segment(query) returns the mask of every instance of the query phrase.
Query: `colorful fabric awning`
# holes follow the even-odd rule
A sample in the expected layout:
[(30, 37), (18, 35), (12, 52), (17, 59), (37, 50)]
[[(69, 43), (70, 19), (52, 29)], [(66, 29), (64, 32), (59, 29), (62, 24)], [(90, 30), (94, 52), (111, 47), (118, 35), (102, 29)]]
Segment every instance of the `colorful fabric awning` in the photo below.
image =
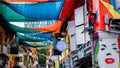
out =
[(64, 0), (58, 0), (60, 1), (50, 2), (28, 2), (30, 3), (24, 2), (25, 3), (18, 2), (14, 2), (10, 3), (12, 2), (7, 2), (7, 5), (15, 11), (20, 14), (24, 16), (37, 19), (48, 20), (58, 20), (59, 19), (59, 15), (61, 10), (64, 3)]
[(40, 46), (32, 45), (25, 42), (21, 40), (19, 42), (20, 45), (31, 47), (35, 48), (40, 47), (47, 47), (45, 46), (40, 45), (42, 46)]
[(59, 21), (56, 22), (56, 23), (49, 25), (45, 27), (37, 28), (28, 28), (32, 30), (36, 30), (42, 32), (49, 32), (55, 34), (56, 33), (60, 33), (61, 25), (62, 27), (63, 22), (59, 20)]
[(25, 42), (32, 45), (41, 46), (48, 46), (52, 45), (52, 43), (49, 39), (48, 41), (38, 42)]
[(20, 14), (19, 14), (13, 10), (3, 3), (0, 3), (0, 11), (5, 19), (9, 22), (22, 22), (35, 21), (39, 21), (41, 19), (35, 19), (26, 17)]
[[(55, 34), (56, 33), (60, 33), (61, 26), (62, 26), (64, 21), (66, 21), (66, 19), (70, 17), (74, 13), (74, 9), (79, 5), (80, 1), (83, 1), (81, 0), (65, 0), (65, 2), (64, 4), (64, 0), (59, 0), (52, 2), (54, 1), (50, 2), (32, 2), (33, 1), (29, 2), (26, 1), (28, 0), (23, 1), (25, 0), (18, 0), (18, 3), (17, 0), (5, 0), (6, 2), (4, 5), (2, 2), (1, 6), (2, 4), (2, 7), (0, 7), (1, 8), (0, 10), (5, 18), (10, 22), (11, 21), (18, 22), (22, 21), (23, 22), (29, 22), (27, 21), (31, 22), (43, 20), (59, 20), (53, 24), (43, 27), (32, 27), (30, 28), (28, 27), (30, 30), (29, 30), (25, 28), (20, 28), (16, 26), (12, 25), (9, 26), (12, 26), (13, 30), (17, 31), (15, 32), (28, 33), (34, 33), (38, 31), (41, 32), (47, 32)], [(36, 30), (34, 31), (30, 31), (32, 30)], [(7, 12), (8, 11), (10, 12)]]
[(57, 1), (59, 0), (3, 0), (6, 2), (48, 2)]
[(74, 14), (74, 9), (81, 3), (79, 2), (83, 2), (83, 0), (65, 0), (65, 2), (61, 11), (61, 13), (59, 17), (60, 20), (65, 21), (68, 17), (72, 16), (73, 12)]
[(60, 33), (60, 30), (62, 25), (62, 21), (59, 21), (55, 22), (55, 23), (44, 27), (32, 28), (25, 28), (19, 27), (15, 25), (11, 24), (9, 24), (12, 29), (16, 32), (27, 33), (32, 33), (41, 32), (54, 33), (52, 34)]
[(25, 33), (25, 35), (29, 35), (29, 36), (34, 37), (43, 38), (50, 39), (54, 36), (50, 33), (31, 33), (33, 34), (29, 33), (31, 34)]
[(37, 42), (41, 42), (51, 40), (47, 38), (42, 38), (34, 36), (35, 37), (28, 35), (26, 35), (22, 33), (17, 33), (17, 37), (22, 40), (25, 41), (29, 41), (34, 42), (32, 41)]
[(37, 33), (39, 31), (34, 30), (30, 30), (26, 28), (19, 27), (12, 24), (9, 24), (12, 29), (16, 32), (27, 33)]

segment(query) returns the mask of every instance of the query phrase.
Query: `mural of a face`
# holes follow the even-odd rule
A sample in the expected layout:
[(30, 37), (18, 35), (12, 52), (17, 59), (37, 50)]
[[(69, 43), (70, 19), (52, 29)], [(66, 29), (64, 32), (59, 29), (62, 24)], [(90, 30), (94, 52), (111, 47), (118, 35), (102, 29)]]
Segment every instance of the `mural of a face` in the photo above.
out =
[(100, 46), (98, 55), (97, 59), (98, 57), (98, 63), (100, 67), (101, 68), (118, 68), (119, 62), (119, 53), (117, 53), (118, 47), (118, 43), (117, 39), (102, 39), (104, 40), (100, 41)]

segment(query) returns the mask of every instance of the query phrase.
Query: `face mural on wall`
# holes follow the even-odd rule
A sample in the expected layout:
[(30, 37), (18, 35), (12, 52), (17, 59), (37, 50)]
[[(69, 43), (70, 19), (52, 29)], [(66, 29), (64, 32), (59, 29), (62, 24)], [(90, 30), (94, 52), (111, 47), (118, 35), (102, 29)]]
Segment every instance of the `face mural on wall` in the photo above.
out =
[(104, 39), (101, 41), (100, 42), (99, 52), (97, 58), (99, 62), (98, 63), (100, 67), (101, 68), (118, 68), (119, 62), (119, 53), (117, 53), (118, 47), (118, 40), (116, 39)]

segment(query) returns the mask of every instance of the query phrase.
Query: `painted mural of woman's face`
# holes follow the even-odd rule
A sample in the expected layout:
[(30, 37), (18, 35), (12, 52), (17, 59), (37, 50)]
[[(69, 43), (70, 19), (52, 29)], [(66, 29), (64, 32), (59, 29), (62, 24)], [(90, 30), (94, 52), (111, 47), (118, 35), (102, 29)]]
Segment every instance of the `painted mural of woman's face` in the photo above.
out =
[[(111, 50), (114, 50), (116, 53), (118, 49), (118, 47), (116, 43), (112, 43), (111, 45), (107, 46), (106, 44), (101, 44), (101, 51), (103, 51), (106, 50), (107, 48), (110, 48), (110, 47), (113, 48)], [(115, 62), (115, 59), (114, 58), (112, 58), (112, 53), (108, 52), (106, 54), (107, 57), (105, 59), (106, 64), (113, 64)], [(109, 47), (109, 46), (111, 46)]]
[(118, 47), (118, 43), (117, 39), (102, 39), (104, 40), (100, 41), (100, 46), (98, 56), (98, 62), (99, 60), (98, 64), (99, 63), (101, 67), (99, 68), (118, 68), (119, 60), (119, 54), (117, 53)]

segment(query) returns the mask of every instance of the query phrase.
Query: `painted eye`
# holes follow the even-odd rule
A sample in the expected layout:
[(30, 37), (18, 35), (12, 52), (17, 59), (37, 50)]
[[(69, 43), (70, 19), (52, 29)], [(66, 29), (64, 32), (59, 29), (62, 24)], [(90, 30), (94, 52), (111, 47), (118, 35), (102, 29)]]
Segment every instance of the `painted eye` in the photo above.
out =
[(115, 50), (117, 50), (117, 48), (112, 48)]
[(105, 48), (101, 48), (101, 50), (105, 50)]

